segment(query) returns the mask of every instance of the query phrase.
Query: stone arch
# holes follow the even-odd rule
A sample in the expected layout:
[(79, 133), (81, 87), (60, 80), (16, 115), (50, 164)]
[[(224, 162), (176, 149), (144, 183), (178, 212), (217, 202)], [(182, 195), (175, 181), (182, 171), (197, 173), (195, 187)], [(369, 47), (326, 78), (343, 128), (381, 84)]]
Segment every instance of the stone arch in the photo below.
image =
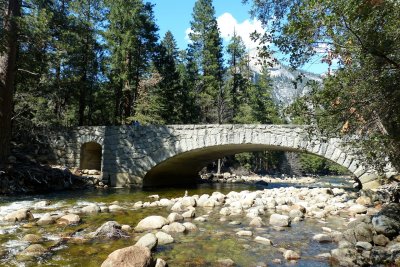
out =
[(91, 141), (89, 142), (84, 143), (81, 145), (80, 158), (80, 168), (83, 169), (92, 169), (96, 170), (101, 171), (102, 167), (102, 147), (99, 143)]
[(165, 155), (163, 160), (158, 159), (159, 163), (152, 167), (145, 175), (143, 181), (143, 186), (159, 186), (171, 184), (193, 183), (198, 176), (198, 172), (209, 163), (219, 158), (226, 156), (244, 152), (252, 152), (270, 150), (276, 150), (292, 152), (305, 152), (328, 159), (348, 169), (351, 173), (361, 175), (365, 173), (364, 169), (360, 166), (358, 161), (345, 153), (339, 148), (329, 143), (320, 144), (308, 143), (298, 144), (298, 146), (285, 146), (273, 144), (257, 144), (246, 143), (242, 144), (224, 144), (193, 149), (182, 153), (178, 153), (172, 156)]

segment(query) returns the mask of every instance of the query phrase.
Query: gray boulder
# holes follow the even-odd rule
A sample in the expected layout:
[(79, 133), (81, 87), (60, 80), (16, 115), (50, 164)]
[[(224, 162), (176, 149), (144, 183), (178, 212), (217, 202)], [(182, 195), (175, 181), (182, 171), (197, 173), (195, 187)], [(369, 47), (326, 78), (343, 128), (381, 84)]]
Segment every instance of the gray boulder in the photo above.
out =
[(119, 249), (111, 253), (107, 258), (102, 264), (101, 267), (150, 267), (155, 265), (155, 262), (152, 257), (151, 252), (147, 247), (137, 246), (131, 246), (125, 248)]
[(400, 232), (400, 203), (390, 203), (382, 208), (382, 210), (372, 218), (372, 223), (375, 230), (378, 234), (382, 234), (390, 238), (397, 236)]
[(120, 224), (114, 221), (108, 221), (101, 226), (94, 232), (89, 235), (93, 238), (110, 239), (118, 239), (124, 237), (128, 237), (127, 233), (122, 230)]

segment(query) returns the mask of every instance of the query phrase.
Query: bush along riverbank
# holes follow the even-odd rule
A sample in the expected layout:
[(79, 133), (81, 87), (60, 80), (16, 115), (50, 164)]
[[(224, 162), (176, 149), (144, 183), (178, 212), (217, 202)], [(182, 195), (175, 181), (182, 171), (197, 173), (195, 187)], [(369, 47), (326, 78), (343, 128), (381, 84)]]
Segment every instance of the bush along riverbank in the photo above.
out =
[[(45, 201), (31, 202), (32, 207), (23, 207), (11, 204), (0, 207), (0, 220), (3, 234), (10, 234), (2, 249), (3, 259), (16, 262), (37, 261), (55, 263), (61, 258), (63, 249), (67, 251), (62, 262), (68, 265), (71, 252), (67, 249), (72, 249), (78, 244), (92, 252), (98, 244), (100, 251), (86, 255), (93, 261), (104, 266), (125, 266), (124, 262), (138, 262), (138, 266), (166, 266), (163, 258), (172, 265), (179, 265), (178, 260), (168, 254), (173, 252), (174, 246), (179, 246), (186, 235), (200, 231), (200, 236), (207, 235), (205, 230), (212, 224), (226, 225), (224, 232), (210, 231), (209, 244), (212, 239), (228, 236), (238, 242), (244, 241), (248, 251), (257, 246), (275, 255), (270, 263), (300, 262), (315, 259), (328, 263), (335, 263), (345, 266), (371, 266), (400, 265), (400, 203), (392, 195), (399, 190), (399, 185), (395, 183), (381, 188), (375, 192), (369, 191), (351, 192), (338, 188), (303, 188), (285, 187), (252, 191), (231, 192), (224, 194), (220, 192), (171, 198), (161, 198), (157, 195), (149, 195), (147, 199), (133, 202), (82, 202), (70, 204)], [(312, 256), (303, 246), (303, 240), (297, 247), (290, 244), (298, 241), (293, 239), (281, 240), (280, 236), (294, 228), (300, 230), (307, 226), (307, 222), (315, 222), (322, 225), (318, 230), (309, 233), (300, 233), (311, 247), (329, 243), (330, 250), (323, 252), (316, 250)], [(207, 261), (200, 252), (191, 259), (185, 259), (186, 262), (195, 261), (199, 264), (213, 264), (217, 266), (246, 266), (236, 254), (227, 249), (228, 257), (212, 259), (212, 263)], [(336, 218), (338, 227), (327, 227), (326, 223)], [(20, 231), (25, 235), (12, 235), (13, 231)], [(111, 247), (104, 247), (104, 240)], [(164, 250), (167, 243), (170, 250)], [(136, 220), (128, 220), (132, 215)]]

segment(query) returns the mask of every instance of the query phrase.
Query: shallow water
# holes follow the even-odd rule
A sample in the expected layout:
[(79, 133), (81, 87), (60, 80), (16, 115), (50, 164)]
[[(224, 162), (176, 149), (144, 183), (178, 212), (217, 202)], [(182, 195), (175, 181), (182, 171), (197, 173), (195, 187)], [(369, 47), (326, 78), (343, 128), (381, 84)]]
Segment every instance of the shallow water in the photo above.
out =
[[(265, 188), (247, 185), (235, 184), (206, 184), (191, 188), (179, 188), (149, 189), (145, 191), (130, 189), (116, 189), (66, 192), (43, 195), (20, 197), (0, 197), (0, 217), (13, 210), (25, 207), (31, 208), (36, 219), (45, 213), (82, 207), (90, 203), (109, 205), (115, 201), (127, 209), (119, 212), (109, 213), (101, 213), (94, 215), (80, 215), (83, 222), (76, 226), (67, 226), (53, 225), (28, 228), (6, 224), (0, 224), (0, 266), (36, 266), (40, 264), (46, 266), (100, 266), (110, 253), (114, 250), (135, 244), (135, 239), (144, 234), (134, 233), (128, 238), (118, 240), (96, 241), (84, 241), (78, 237), (93, 231), (105, 222), (111, 220), (134, 227), (142, 219), (150, 215), (167, 216), (171, 212), (164, 207), (144, 208), (137, 210), (130, 209), (135, 201), (151, 201), (147, 196), (157, 194), (162, 198), (169, 198), (182, 197), (187, 189), (189, 195), (210, 194), (216, 190), (225, 194), (231, 191), (256, 190)], [(282, 231), (275, 230), (268, 225), (256, 229), (247, 226), (251, 219), (243, 216), (229, 216), (227, 221), (220, 222), (219, 208), (211, 209), (196, 208), (196, 217), (203, 215), (208, 215), (206, 222), (194, 222), (200, 231), (184, 234), (171, 234), (175, 240), (173, 244), (158, 246), (154, 256), (165, 259), (170, 266), (215, 266), (215, 262), (219, 259), (230, 258), (239, 266), (258, 266), (262, 263), (272, 266), (330, 266), (329, 262), (315, 258), (318, 254), (330, 251), (335, 245), (331, 243), (325, 243), (321, 244), (312, 240), (313, 234), (322, 233), (321, 227), (325, 226), (340, 231), (343, 226), (344, 219), (339, 217), (330, 217), (323, 221), (307, 218), (303, 221), (296, 223)], [(21, 258), (17, 254), (29, 245), (21, 239), (28, 233), (39, 234), (45, 238), (43, 245), (51, 250), (44, 257), (36, 258)], [(281, 247), (301, 252), (301, 259), (296, 263), (290, 263), (284, 260), (281, 252), (277, 249)], [(273, 242), (274, 246), (266, 246), (253, 241), (255, 236), (261, 236), (269, 239)], [(42, 200), (50, 200), (52, 204), (42, 209), (33, 210), (33, 204)], [(239, 230), (253, 230), (253, 237), (238, 237), (235, 233)], [(282, 259), (282, 264), (273, 264), (272, 259)], [(269, 214), (260, 216), (264, 222), (268, 222)], [(230, 225), (228, 221), (240, 221), (241, 225)], [(276, 184), (267, 186), (267, 188), (285, 186), (284, 184)], [(337, 180), (331, 178), (329, 182), (341, 183), (346, 180)], [(75, 237), (60, 243), (61, 238), (71, 236)]]

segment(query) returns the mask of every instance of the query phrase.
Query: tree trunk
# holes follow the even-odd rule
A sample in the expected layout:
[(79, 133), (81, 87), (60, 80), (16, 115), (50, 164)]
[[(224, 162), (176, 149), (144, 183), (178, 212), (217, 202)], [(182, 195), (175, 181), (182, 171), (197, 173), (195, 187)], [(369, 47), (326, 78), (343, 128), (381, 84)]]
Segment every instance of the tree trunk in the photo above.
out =
[(15, 82), (16, 66), (16, 59), (18, 47), (17, 36), (17, 24), (16, 19), (20, 14), (20, 0), (9, 0), (5, 2), (3, 18), (4, 18), (2, 27), (3, 27), (5, 35), (5, 49), (0, 52), (0, 130), (0, 166), (5, 163), (10, 153), (10, 145), (12, 128), (11, 123), (13, 104), (13, 98)]

